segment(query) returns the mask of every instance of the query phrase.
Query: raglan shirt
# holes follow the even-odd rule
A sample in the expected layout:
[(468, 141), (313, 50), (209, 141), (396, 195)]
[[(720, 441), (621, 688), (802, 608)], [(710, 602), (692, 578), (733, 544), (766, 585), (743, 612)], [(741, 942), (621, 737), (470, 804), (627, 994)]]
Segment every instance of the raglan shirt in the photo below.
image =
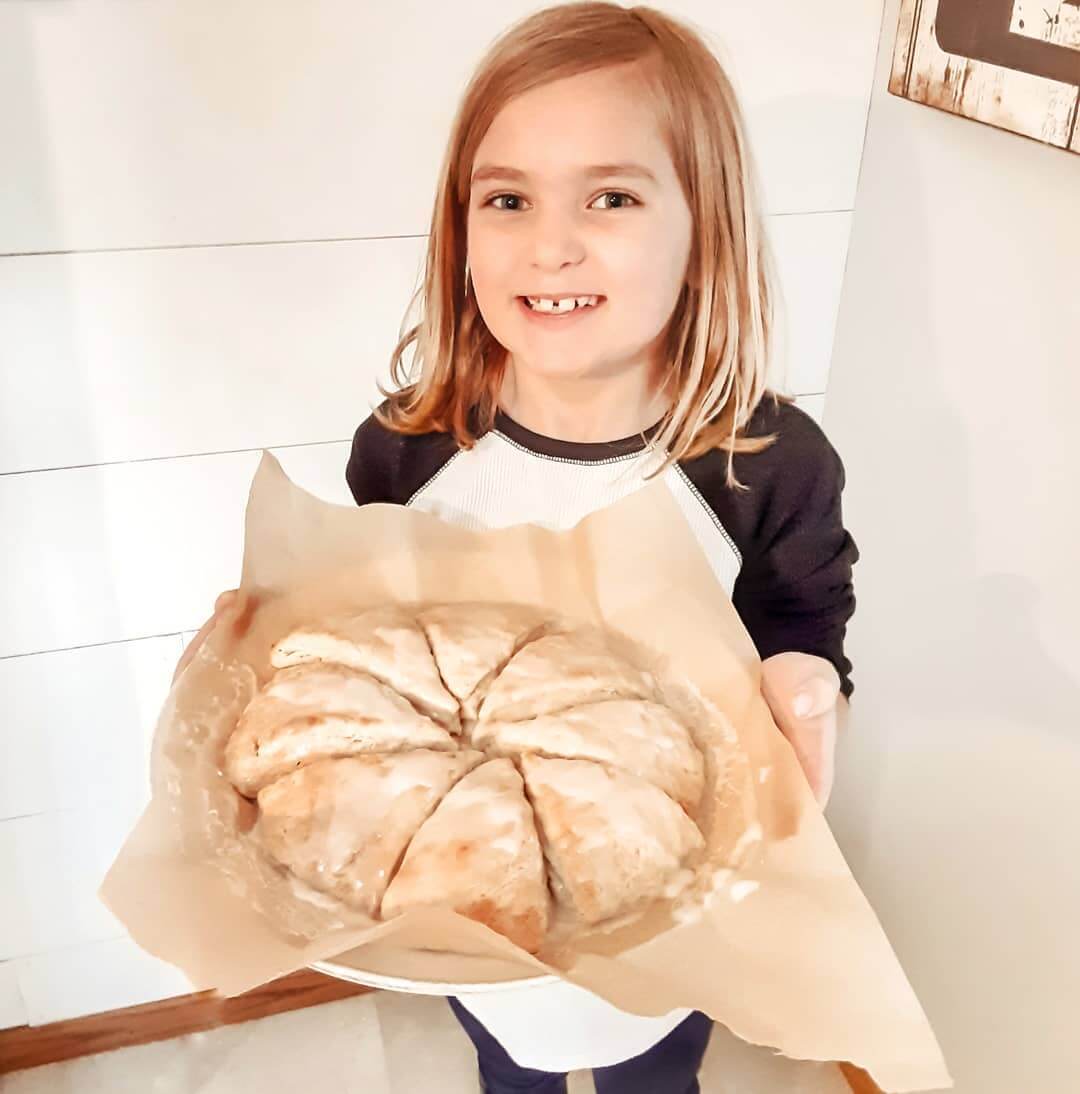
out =
[[(845, 629), (855, 606), (851, 572), (859, 551), (843, 524), (841, 502), (845, 476), (840, 458), (816, 422), (792, 403), (764, 399), (745, 431), (751, 436), (777, 434), (777, 441), (762, 451), (734, 456), (735, 475), (748, 489), (740, 491), (727, 485), (727, 453), (719, 450), (669, 465), (662, 476), (763, 659), (791, 650), (824, 657), (836, 667), (844, 696), (852, 695), (851, 664), (844, 652)], [(662, 452), (648, 450), (644, 440), (659, 428), (607, 443), (557, 441), (529, 430), (499, 410), (493, 426), (469, 449), (460, 448), (448, 433), (407, 435), (390, 432), (371, 415), (356, 429), (346, 471), (347, 482), (356, 503), (387, 502), (416, 507), (470, 528), (493, 528), (528, 522), (562, 530), (645, 485), (647, 473), (662, 462)], [(579, 987), (562, 982), (466, 996), (461, 999), (521, 1066), (557, 1072), (613, 1065), (648, 1050), (691, 1012), (683, 1008), (658, 1018), (629, 1015)]]

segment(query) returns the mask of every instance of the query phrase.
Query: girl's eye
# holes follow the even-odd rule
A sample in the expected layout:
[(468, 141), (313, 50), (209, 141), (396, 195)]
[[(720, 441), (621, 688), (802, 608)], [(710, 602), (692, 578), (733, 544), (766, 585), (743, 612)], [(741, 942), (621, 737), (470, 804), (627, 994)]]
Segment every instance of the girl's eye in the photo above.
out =
[[(488, 206), (502, 198), (511, 198), (515, 200), (521, 200), (519, 195), (508, 193), (501, 193), (492, 196), (484, 202), (484, 206)], [(637, 204), (637, 199), (626, 193), (618, 191), (608, 191), (598, 196), (598, 199), (614, 195), (623, 199), (627, 199), (632, 203)], [(618, 208), (623, 208), (621, 204)], [(512, 210), (502, 210), (505, 211), (514, 211)]]
[[(637, 204), (637, 200), (632, 196), (623, 192), (615, 191), (608, 191), (598, 196), (602, 198), (612, 195), (622, 199), (628, 199), (632, 204)], [(619, 204), (618, 208), (622, 208), (623, 206)]]

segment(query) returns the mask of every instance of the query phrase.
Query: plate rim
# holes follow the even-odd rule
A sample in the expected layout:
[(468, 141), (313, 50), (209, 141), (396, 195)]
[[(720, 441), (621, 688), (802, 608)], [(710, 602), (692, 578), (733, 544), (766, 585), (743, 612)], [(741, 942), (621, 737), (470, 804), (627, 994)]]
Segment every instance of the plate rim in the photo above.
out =
[(441, 981), (418, 980), (365, 971), (327, 959), (310, 963), (308, 967), (323, 974), (362, 985), (386, 990), (417, 994), (451, 996), (538, 987), (560, 981), (560, 976), (545, 974), (512, 980), (489, 982), (478, 982), (458, 984)]

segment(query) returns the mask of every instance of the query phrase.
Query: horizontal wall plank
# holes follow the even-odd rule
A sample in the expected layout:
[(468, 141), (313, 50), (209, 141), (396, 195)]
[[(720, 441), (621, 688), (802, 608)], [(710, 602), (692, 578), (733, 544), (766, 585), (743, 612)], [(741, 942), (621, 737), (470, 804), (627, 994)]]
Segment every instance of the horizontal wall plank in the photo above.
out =
[(360, 408), (346, 435), (350, 439), (339, 442), (300, 446), (285, 450), (273, 449), (291, 479), (306, 490), (324, 500), (339, 505), (354, 506), (355, 502), (347, 486), (345, 471), (351, 449), (351, 433), (370, 412), (367, 406)]
[[(0, 541), (0, 656), (12, 656), (198, 629), (209, 613), (220, 590), (237, 586), (241, 565), (244, 509), (261, 452), (256, 451), (0, 477), (0, 525), (20, 532)], [(276, 450), (284, 467), (297, 484), (336, 504), (350, 501), (343, 478), (350, 442)]]
[(28, 1025), (36, 1026), (189, 994), (193, 991), (189, 980), (176, 968), (149, 955), (126, 936), (107, 941), (67, 947), (15, 961), (21, 994), (25, 1001)]
[[(414, 0), (384, 6), (332, 0), (269, 7), (258, 0), (236, 0), (225, 7), (211, 0), (69, 0), (60, 6), (33, 0), (8, 0), (0, 6), (0, 102), (4, 104), (4, 156), (20, 168), (8, 176), (0, 217), (0, 253), (9, 253), (423, 234), (428, 230), (433, 189), (454, 111), (470, 72), (495, 35), (536, 8), (523, 0), (461, 8)], [(852, 209), (881, 18), (881, 1), (838, 0), (828, 5), (763, 5), (757, 0), (730, 0), (721, 7), (695, 0), (676, 13), (702, 32), (730, 71), (741, 95), (770, 213)]]
[(0, 963), (0, 1031), (27, 1024), (28, 1020), (27, 1009), (18, 984), (16, 965), (11, 961)]
[[(0, 258), (0, 346), (13, 366), (0, 371), (0, 471), (9, 473), (347, 439), (378, 395), (377, 382), (389, 384), (389, 361), (421, 270), (426, 238), (330, 243)], [(791, 347), (785, 388), (798, 393), (825, 390), (850, 223), (849, 213), (768, 218), (786, 306), (782, 328)]]
[(0, 821), (0, 872), (6, 892), (16, 897), (0, 901), (0, 960), (29, 956), (58, 948), (121, 937), (124, 928), (96, 897), (100, 883), (142, 810), (140, 805), (120, 801), (113, 806), (64, 810)]
[(0, 770), (0, 820), (64, 809), (109, 805), (121, 801), (140, 804), (147, 786), (150, 740), (182, 646), (179, 634), (139, 641), (116, 643), (0, 660)]
[(0, 350), (8, 366), (0, 371), (0, 472), (13, 472), (308, 443), (348, 437), (377, 393), (376, 380), (387, 381), (389, 361), (419, 272), (426, 238), (356, 242), (39, 256), (0, 259)]

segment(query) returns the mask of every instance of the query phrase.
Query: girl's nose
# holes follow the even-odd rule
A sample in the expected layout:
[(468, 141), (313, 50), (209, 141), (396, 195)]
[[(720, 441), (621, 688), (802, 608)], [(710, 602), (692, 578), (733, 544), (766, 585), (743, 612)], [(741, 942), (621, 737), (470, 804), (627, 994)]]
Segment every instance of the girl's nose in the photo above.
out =
[(554, 235), (542, 235), (538, 233), (531, 244), (533, 266), (537, 271), (557, 272), (562, 269), (580, 264), (585, 256), (585, 251), (580, 242), (572, 232), (562, 232)]

